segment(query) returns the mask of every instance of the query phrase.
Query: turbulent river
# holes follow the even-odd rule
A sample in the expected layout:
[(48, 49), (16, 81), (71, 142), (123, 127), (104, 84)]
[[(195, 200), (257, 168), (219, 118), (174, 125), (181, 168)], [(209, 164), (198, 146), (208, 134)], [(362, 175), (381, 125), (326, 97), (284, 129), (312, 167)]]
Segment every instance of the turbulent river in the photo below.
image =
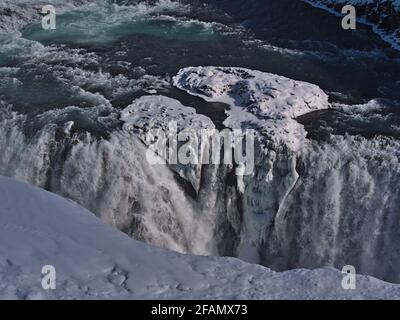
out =
[[(18, 32), (0, 33), (0, 174), (15, 177), (72, 199), (134, 238), (182, 252), (206, 255), (234, 256), (278, 270), (354, 265), (360, 273), (369, 274), (389, 281), (400, 282), (400, 53), (392, 49), (367, 27), (360, 24), (355, 31), (342, 31), (339, 18), (298, 0), (202, 0), (171, 1), (98, 0), (82, 7), (70, 8), (57, 16), (57, 30), (43, 31), (40, 22), (27, 25)], [(334, 108), (308, 113), (297, 118), (307, 131), (307, 143), (294, 156), (284, 148), (276, 148), (268, 155), (257, 153), (256, 174), (247, 180), (244, 191), (240, 189), (230, 167), (205, 164), (201, 172), (200, 184), (197, 190), (167, 166), (151, 166), (144, 160), (145, 148), (140, 138), (123, 128), (120, 112), (139, 97), (158, 94), (176, 99), (211, 119), (217, 128), (224, 128), (226, 104), (219, 102), (207, 102), (176, 88), (171, 80), (180, 70), (189, 66), (242, 67), (276, 74), (317, 85), (327, 93)]]

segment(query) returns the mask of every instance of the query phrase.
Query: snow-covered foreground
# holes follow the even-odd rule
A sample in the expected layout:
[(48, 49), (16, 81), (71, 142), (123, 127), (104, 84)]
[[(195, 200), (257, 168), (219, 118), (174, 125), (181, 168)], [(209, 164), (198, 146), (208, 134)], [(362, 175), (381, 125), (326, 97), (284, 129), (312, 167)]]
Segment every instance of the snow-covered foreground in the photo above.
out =
[[(396, 298), (400, 297), (400, 286), (386, 283), (370, 277), (361, 276), (357, 278), (357, 290), (351, 291), (343, 290), (341, 286), (342, 275), (339, 271), (329, 268), (311, 271), (299, 269), (282, 273), (277, 273), (260, 266), (247, 264), (234, 258), (200, 257), (180, 254), (160, 249), (133, 240), (97, 219), (93, 214), (70, 201), (32, 186), (0, 176), (0, 298), (22, 299), (71, 298), (174, 298), (285, 299), (297, 299)], [(57, 272), (57, 286), (55, 290), (45, 291), (41, 286), (41, 270), (44, 265), (54, 265)]]

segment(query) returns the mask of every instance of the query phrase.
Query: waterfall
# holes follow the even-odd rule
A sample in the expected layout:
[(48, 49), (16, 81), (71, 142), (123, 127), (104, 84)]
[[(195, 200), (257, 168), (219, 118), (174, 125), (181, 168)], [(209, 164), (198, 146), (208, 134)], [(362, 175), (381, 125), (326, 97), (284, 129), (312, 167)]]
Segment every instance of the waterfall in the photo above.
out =
[(87, 133), (65, 133), (60, 126), (48, 125), (38, 131), (33, 138), (27, 138), (21, 128), (26, 117), (14, 115), (0, 121), (0, 148), (2, 152), (0, 156), (0, 174), (13, 177), (44, 188), (73, 200), (95, 213), (102, 219), (135, 238), (177, 251), (204, 255), (233, 254), (234, 248), (229, 248), (231, 240), (224, 237), (225, 233), (234, 234), (229, 218), (237, 224), (237, 217), (227, 216), (226, 206), (237, 207), (232, 201), (235, 191), (225, 189), (226, 181), (226, 169), (213, 165), (205, 166), (202, 179), (203, 185), (195, 200), (178, 180), (175, 173), (165, 165), (151, 165), (146, 162), (146, 148), (139, 138), (123, 130), (115, 130), (108, 139), (94, 137)]
[(262, 246), (263, 263), (279, 270), (283, 270), (299, 267), (336, 266), (355, 265), (360, 273), (373, 275), (379, 278), (397, 282), (400, 281), (398, 269), (400, 261), (399, 248), (399, 226), (400, 218), (399, 205), (400, 197), (398, 183), (400, 177), (399, 142), (391, 138), (379, 137), (372, 139), (350, 136), (333, 136), (330, 141), (321, 144), (314, 142), (304, 149), (301, 156), (301, 171), (299, 180), (284, 205), (282, 217), (276, 221), (268, 233), (268, 237)]
[(283, 270), (300, 267), (313, 268), (323, 266), (355, 265), (360, 273), (369, 274), (385, 280), (400, 282), (398, 270), (400, 263), (399, 247), (400, 233), (399, 191), (398, 182), (400, 178), (399, 145), (398, 140), (382, 137), (368, 139), (356, 136), (333, 136), (326, 142), (311, 141), (295, 156), (285, 148), (266, 152), (257, 143), (255, 175), (244, 179), (245, 187), (243, 193), (239, 192), (231, 169), (223, 165), (207, 165), (202, 169), (201, 188), (196, 196), (191, 195), (167, 165), (149, 166), (145, 159), (145, 147), (137, 137), (122, 130), (115, 130), (108, 139), (92, 137), (89, 133), (66, 133), (55, 125), (47, 125), (29, 140), (20, 127), (25, 117), (14, 115), (1, 121), (0, 132), (0, 174), (14, 177), (42, 187), (71, 199), (94, 212), (102, 219), (137, 239), (182, 252), (206, 255), (229, 255)]
[[(80, 37), (73, 35), (62, 45), (45, 46), (41, 31), (32, 26), (24, 31), (27, 38), (43, 40), (44, 44), (26, 39), (20, 34), (2, 34), (0, 50), (0, 174), (19, 179), (69, 198), (95, 213), (98, 217), (134, 238), (180, 252), (204, 255), (233, 256), (282, 271), (290, 268), (355, 265), (357, 272), (400, 283), (399, 206), (399, 141), (384, 134), (365, 138), (340, 128), (342, 132), (324, 132), (328, 139), (321, 141), (311, 139), (296, 117), (331, 107), (326, 93), (316, 85), (258, 71), (241, 68), (183, 68), (171, 82), (176, 86), (171, 90), (170, 74), (190, 63), (234, 64), (229, 61), (254, 60), (260, 69), (271, 70), (271, 65), (258, 64), (258, 60), (275, 62), (272, 69), (297, 78), (316, 74), (315, 82), (335, 78), (336, 61), (325, 70), (322, 63), (304, 60), (311, 55), (287, 49), (284, 58), (255, 51), (239, 39), (230, 46), (234, 60), (228, 59), (224, 45), (232, 42), (224, 39), (224, 32), (238, 35), (236, 27), (198, 18), (188, 4), (169, 0), (138, 2), (122, 1), (101, 2), (88, 17), (94, 28), (87, 28), (78, 11), (60, 18), (59, 22), (78, 31)], [(167, 164), (151, 165), (146, 161), (146, 147), (139, 134), (125, 129), (121, 122), (121, 109), (144, 94), (166, 94), (179, 89), (212, 103), (227, 105), (225, 126), (230, 129), (253, 128), (258, 132), (254, 155), (255, 168), (251, 176), (235, 176), (235, 168), (224, 165), (201, 165), (191, 179)], [(395, 92), (398, 66), (373, 50), (359, 65), (374, 66), (361, 71), (350, 64), (358, 79), (371, 77), (381, 69), (383, 85), (375, 90)], [(144, 42), (143, 48), (173, 43), (168, 55), (127, 47), (131, 36), (140, 40), (145, 30), (151, 42)], [(350, 52), (336, 48), (327, 50), (329, 56), (342, 58)], [(336, 92), (356, 82), (338, 77), (339, 86), (332, 85)], [(198, 117), (172, 108), (175, 115), (197, 121)], [(223, 48), (221, 57), (205, 58), (221, 44)], [(144, 127), (148, 128), (146, 121), (160, 115), (159, 108), (154, 113), (141, 118)], [(276, 68), (277, 64), (291, 69), (295, 62), (305, 65), (297, 71)], [(32, 7), (22, 25), (38, 18)], [(378, 121), (375, 108), (367, 116), (373, 124)], [(115, 52), (102, 52), (106, 44), (116, 45)], [(376, 80), (364, 85), (361, 91), (370, 91)], [(12, 12), (13, 30), (21, 26)], [(180, 43), (190, 39), (190, 51)], [(211, 124), (214, 113), (209, 111), (206, 117)], [(125, 26), (133, 21), (138, 23), (134, 29)], [(106, 34), (105, 38), (93, 36), (92, 32)], [(95, 39), (102, 49), (94, 51)], [(319, 46), (319, 42), (307, 42), (309, 46)], [(275, 1), (275, 10), (280, 9), (280, 1)], [(386, 128), (387, 114), (381, 124)], [(355, 123), (361, 116), (354, 112)], [(347, 58), (356, 61), (359, 54)], [(196, 52), (198, 61), (189, 55)], [(244, 48), (234, 53), (235, 46)], [(14, 106), (2, 104), (3, 99)], [(77, 4), (92, 2), (77, 0)]]

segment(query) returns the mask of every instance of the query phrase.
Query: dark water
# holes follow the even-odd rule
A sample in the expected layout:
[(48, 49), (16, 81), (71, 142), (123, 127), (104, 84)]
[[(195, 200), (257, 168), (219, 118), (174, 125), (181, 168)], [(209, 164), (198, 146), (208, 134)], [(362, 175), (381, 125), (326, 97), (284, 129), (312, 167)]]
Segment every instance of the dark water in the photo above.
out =
[(308, 138), (311, 139), (321, 141), (329, 140), (331, 135), (345, 135), (345, 134), (362, 136), (369, 139), (379, 136), (385, 136), (400, 139), (400, 105), (391, 103), (387, 100), (380, 103), (385, 107), (369, 110), (357, 109), (355, 110), (350, 107), (337, 110), (323, 110), (310, 113), (296, 119), (304, 125), (308, 133)]
[[(294, 64), (285, 65), (284, 60), (275, 64), (266, 61), (264, 66), (260, 66), (261, 70), (266, 70), (296, 79), (318, 84), (326, 91), (343, 93), (349, 96), (350, 101), (383, 97), (396, 99), (400, 98), (400, 76), (399, 53), (392, 49), (371, 31), (371, 27), (358, 24), (356, 30), (345, 31), (341, 27), (341, 19), (329, 13), (310, 6), (302, 1), (290, 0), (272, 0), (268, 1), (258, 0), (249, 1), (239, 0), (209, 0), (210, 3), (233, 16), (235, 20), (251, 30), (255, 38), (260, 39), (279, 47), (302, 51), (305, 55), (297, 58)], [(270, 59), (265, 54), (265, 60)]]

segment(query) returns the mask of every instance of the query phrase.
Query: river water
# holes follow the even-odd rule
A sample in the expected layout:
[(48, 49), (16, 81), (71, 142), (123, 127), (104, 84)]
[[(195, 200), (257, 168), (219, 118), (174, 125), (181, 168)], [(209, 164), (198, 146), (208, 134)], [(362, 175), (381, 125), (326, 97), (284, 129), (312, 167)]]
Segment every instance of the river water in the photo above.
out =
[[(3, 53), (0, 60), (0, 66), (21, 68), (9, 83), (2, 84), (2, 97), (19, 111), (28, 112), (68, 106), (89, 106), (94, 104), (76, 96), (70, 89), (71, 85), (83, 86), (85, 91), (101, 93), (115, 108), (123, 107), (150, 89), (170, 88), (168, 84), (163, 81), (183, 67), (202, 65), (237, 66), (265, 71), (316, 84), (331, 94), (332, 99), (352, 103), (364, 102), (373, 98), (387, 98), (396, 101), (400, 96), (400, 54), (393, 50), (367, 27), (360, 25), (356, 31), (342, 31), (339, 18), (297, 0), (239, 1), (190, 1), (174, 2), (166, 0), (151, 3), (132, 1), (111, 1), (101, 0), (87, 8), (66, 13), (57, 17), (57, 31), (44, 31), (39, 24), (29, 26), (23, 30), (22, 37), (52, 47), (53, 65), (34, 63), (26, 55), (26, 43), (19, 48), (15, 44), (12, 51)], [(89, 78), (76, 83), (70, 78), (84, 77), (78, 72), (87, 72), (91, 75), (101, 72), (110, 76), (107, 82)], [(16, 81), (20, 81), (22, 85), (16, 86)], [(121, 73), (124, 77), (117, 79)]]

